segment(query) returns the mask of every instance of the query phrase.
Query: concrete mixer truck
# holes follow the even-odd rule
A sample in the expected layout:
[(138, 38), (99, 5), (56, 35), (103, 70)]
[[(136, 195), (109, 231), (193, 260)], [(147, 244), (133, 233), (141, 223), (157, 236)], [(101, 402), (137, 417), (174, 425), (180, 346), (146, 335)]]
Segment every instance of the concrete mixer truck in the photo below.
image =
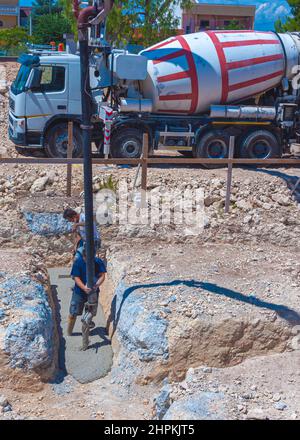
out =
[[(92, 138), (100, 152), (103, 152), (104, 136), (103, 129), (105, 121), (103, 110), (111, 109), (110, 155), (114, 157), (139, 157), (142, 149), (142, 134), (147, 131), (150, 141), (150, 155), (156, 148), (173, 149), (202, 158), (225, 158), (228, 154), (230, 135), (236, 136), (235, 156), (245, 158), (276, 158), (289, 151), (291, 143), (299, 142), (300, 132), (299, 95), (300, 33), (277, 34), (273, 32), (241, 31), (208, 31), (191, 34), (175, 36), (142, 51), (136, 55), (102, 45), (91, 57), (90, 70), (93, 107), (93, 129)], [(67, 150), (67, 120), (74, 120), (74, 157), (82, 155), (82, 139), (79, 127), (81, 109), (79, 56), (70, 54), (43, 54), (25, 57), (17, 77), (10, 90), (9, 133), (12, 141), (19, 146), (45, 150), (50, 157), (65, 157)]]

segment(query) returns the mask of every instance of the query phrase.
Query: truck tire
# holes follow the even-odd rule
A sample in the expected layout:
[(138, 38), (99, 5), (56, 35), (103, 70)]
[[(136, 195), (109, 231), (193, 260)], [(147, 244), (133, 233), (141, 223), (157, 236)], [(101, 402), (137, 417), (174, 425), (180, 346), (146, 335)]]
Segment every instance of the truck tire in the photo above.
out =
[(259, 159), (276, 158), (281, 157), (281, 147), (277, 138), (274, 134), (267, 130), (257, 130), (249, 133), (245, 135), (241, 141), (240, 148), (240, 157), (243, 158)]
[[(68, 128), (67, 123), (58, 123), (50, 128), (47, 132), (45, 138), (45, 150), (48, 157), (55, 158), (67, 158), (68, 134)], [(83, 153), (83, 145), (82, 134), (78, 126), (74, 124), (73, 129), (73, 150), (72, 157), (77, 158), (82, 157)]]
[(142, 131), (136, 128), (121, 128), (116, 130), (116, 131), (113, 135), (111, 141), (111, 156), (115, 158), (140, 158), (142, 151), (142, 142), (143, 135)]
[[(194, 150), (194, 157), (200, 158), (217, 159), (224, 159), (228, 157), (229, 145), (230, 136), (225, 131), (219, 130), (210, 130), (203, 135), (199, 138)], [(217, 168), (225, 166), (223, 165), (218, 165), (202, 164), (206, 168)]]

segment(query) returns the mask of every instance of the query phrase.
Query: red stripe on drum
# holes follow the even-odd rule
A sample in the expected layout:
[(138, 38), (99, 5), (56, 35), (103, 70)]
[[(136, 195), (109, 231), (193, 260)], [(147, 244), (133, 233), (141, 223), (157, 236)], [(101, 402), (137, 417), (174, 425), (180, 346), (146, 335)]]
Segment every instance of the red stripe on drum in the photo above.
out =
[(168, 61), (175, 58), (186, 55), (185, 54), (185, 50), (181, 49), (177, 49), (176, 51), (172, 52), (161, 57), (153, 60), (153, 64), (157, 64), (163, 62)]
[(193, 94), (175, 94), (173, 95), (160, 95), (159, 98), (160, 101), (166, 101), (183, 100), (188, 100), (192, 99)]
[(264, 34), (274, 35), (274, 33), (273, 32), (263, 31), (244, 30), (214, 30), (214, 33), (230, 33), (237, 34), (241, 33), (258, 34)]
[[(196, 111), (198, 102), (198, 96), (199, 92), (198, 87), (198, 81), (196, 68), (193, 56), (189, 45), (185, 38), (181, 36), (176, 36), (173, 41), (178, 41), (182, 48), (183, 49), (176, 49), (175, 52), (167, 54), (157, 59), (153, 60), (153, 64), (157, 64), (163, 62), (168, 61), (181, 56), (185, 56), (188, 64), (188, 70), (183, 72), (177, 72), (173, 74), (163, 75), (157, 78), (157, 82), (163, 82), (172, 81), (184, 78), (190, 78), (191, 82), (191, 86), (192, 94), (185, 94), (163, 95), (159, 96), (159, 101), (191, 100), (190, 108), (188, 112), (193, 113)], [(180, 113), (184, 113), (187, 111), (179, 111)], [(167, 45), (171, 41), (165, 42)]]
[(177, 36), (176, 38), (181, 45), (185, 51), (186, 56), (189, 67), (190, 76), (191, 80), (191, 87), (192, 91), (191, 100), (191, 104), (190, 108), (189, 113), (194, 114), (197, 108), (199, 92), (198, 79), (197, 72), (192, 52), (190, 47), (188, 43), (184, 37), (182, 36)]
[(253, 65), (262, 64), (267, 62), (279, 60), (284, 58), (283, 54), (277, 54), (279, 55), (274, 55), (261, 57), (244, 60), (233, 62), (228, 62), (227, 64), (227, 68), (228, 70), (232, 70), (244, 67), (252, 66)]
[(165, 75), (157, 77), (157, 81), (160, 82), (165, 82), (172, 81), (185, 78), (190, 78), (190, 71), (188, 70), (189, 71), (184, 71), (176, 73)]
[(283, 70), (261, 77), (255, 78), (251, 80), (235, 84), (229, 86), (229, 92), (230, 92), (244, 88), (245, 88), (249, 87), (258, 83), (264, 82), (282, 75), (284, 74), (284, 71)]
[(176, 41), (178, 40), (175, 38), (172, 39), (168, 41), (165, 41), (153, 46), (145, 51), (150, 52), (153, 50), (155, 50), (159, 48), (163, 47)]
[(222, 89), (221, 102), (222, 104), (226, 103), (228, 97), (229, 89), (229, 79), (225, 54), (223, 48), (223, 43), (220, 42), (215, 33), (216, 32), (208, 31), (205, 33), (209, 36), (213, 43), (217, 52), (217, 53), (219, 60), (221, 72), (222, 82)]
[(257, 40), (234, 41), (226, 42), (220, 42), (223, 48), (236, 47), (242, 47), (260, 45), (280, 45), (280, 41), (278, 40), (268, 40), (260, 39), (262, 40), (257, 39)]

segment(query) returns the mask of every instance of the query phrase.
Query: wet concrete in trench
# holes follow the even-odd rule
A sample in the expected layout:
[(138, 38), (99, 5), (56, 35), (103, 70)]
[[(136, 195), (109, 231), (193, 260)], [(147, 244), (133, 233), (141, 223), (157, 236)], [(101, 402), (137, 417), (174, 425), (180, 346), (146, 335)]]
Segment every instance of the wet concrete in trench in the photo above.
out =
[(50, 278), (52, 293), (55, 301), (58, 307), (60, 340), (60, 368), (73, 377), (80, 383), (86, 383), (94, 381), (107, 375), (111, 368), (113, 360), (113, 353), (109, 338), (106, 334), (106, 321), (101, 307), (99, 304), (97, 316), (94, 319), (96, 326), (90, 333), (90, 342), (88, 350), (84, 351), (81, 350), (82, 345), (81, 322), (80, 317), (77, 318), (72, 337), (67, 335), (67, 322), (72, 289), (74, 282), (70, 276), (70, 268), (53, 268), (48, 270)]

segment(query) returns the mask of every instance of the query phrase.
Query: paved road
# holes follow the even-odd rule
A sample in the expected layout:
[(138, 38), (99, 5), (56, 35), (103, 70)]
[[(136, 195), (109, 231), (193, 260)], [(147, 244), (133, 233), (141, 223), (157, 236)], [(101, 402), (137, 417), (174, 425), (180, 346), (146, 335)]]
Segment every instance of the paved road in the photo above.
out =
[(61, 367), (65, 367), (67, 373), (73, 376), (79, 383), (88, 383), (105, 376), (111, 369), (113, 354), (109, 339), (105, 333), (105, 326), (106, 322), (104, 316), (101, 306), (99, 306), (97, 315), (94, 320), (96, 326), (90, 333), (90, 344), (88, 350), (84, 351), (81, 350), (82, 342), (80, 317), (78, 316), (72, 336), (67, 336), (67, 322), (71, 293), (71, 288), (74, 284), (73, 280), (68, 276), (70, 272), (70, 268), (52, 268), (49, 272), (52, 290), (54, 297), (57, 301), (58, 311), (60, 315), (60, 331), (61, 335), (60, 342), (60, 361)]

